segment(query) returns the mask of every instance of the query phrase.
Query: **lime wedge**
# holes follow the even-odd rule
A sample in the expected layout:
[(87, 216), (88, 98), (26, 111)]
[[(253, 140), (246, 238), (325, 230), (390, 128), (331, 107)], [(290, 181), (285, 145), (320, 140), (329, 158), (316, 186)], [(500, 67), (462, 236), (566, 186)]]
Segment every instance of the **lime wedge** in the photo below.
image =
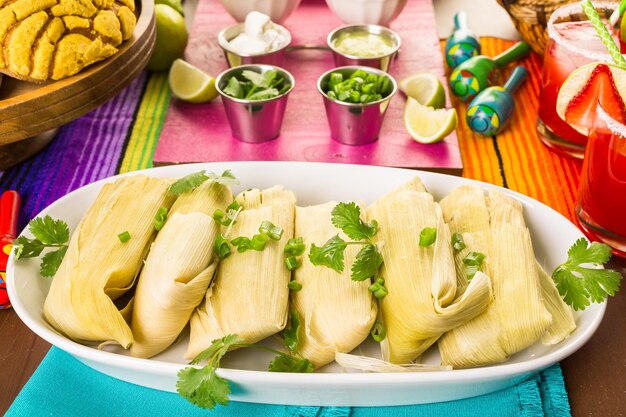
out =
[(442, 83), (435, 75), (428, 73), (419, 73), (406, 78), (399, 82), (399, 88), (406, 96), (414, 99), (421, 104), (438, 109), (445, 107), (446, 95)]
[(213, 100), (218, 94), (215, 85), (215, 79), (208, 74), (194, 66), (181, 59), (177, 59), (173, 63), (169, 73), (169, 85), (174, 95), (182, 100), (194, 103), (204, 103)]
[(438, 109), (420, 104), (417, 100), (409, 97), (407, 100), (404, 111), (404, 121), (405, 127), (410, 135), (415, 141), (425, 144), (435, 143), (441, 141), (456, 128), (458, 121), (456, 109)]
[(184, 15), (184, 12), (181, 0), (155, 0), (154, 4), (163, 4), (167, 5), (171, 7), (182, 15)]

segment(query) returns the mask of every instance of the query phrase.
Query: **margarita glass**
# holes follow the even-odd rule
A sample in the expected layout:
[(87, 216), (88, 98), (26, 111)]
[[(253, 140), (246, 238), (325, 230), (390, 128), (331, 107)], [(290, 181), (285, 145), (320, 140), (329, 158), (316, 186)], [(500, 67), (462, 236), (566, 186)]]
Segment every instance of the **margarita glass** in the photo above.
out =
[[(560, 87), (572, 71), (586, 64), (593, 62), (600, 62), (613, 63), (611, 57), (579, 4), (575, 3), (563, 6), (554, 11), (548, 23), (549, 42), (545, 50), (539, 104), (537, 127), (540, 139), (549, 147), (562, 154), (579, 158), (583, 158), (587, 141), (587, 137), (575, 130), (558, 116), (556, 109), (556, 101)], [(593, 5), (602, 17), (607, 19), (613, 11), (618, 7), (619, 3), (594, 2)], [(610, 31), (623, 52), (625, 47), (619, 40), (619, 33), (611, 27)]]
[(589, 138), (584, 159), (583, 168), (576, 210), (577, 219), (583, 231), (590, 239), (604, 242), (613, 248), (613, 252), (622, 257), (626, 256), (626, 126), (612, 118), (598, 105), (595, 116), (589, 131)]

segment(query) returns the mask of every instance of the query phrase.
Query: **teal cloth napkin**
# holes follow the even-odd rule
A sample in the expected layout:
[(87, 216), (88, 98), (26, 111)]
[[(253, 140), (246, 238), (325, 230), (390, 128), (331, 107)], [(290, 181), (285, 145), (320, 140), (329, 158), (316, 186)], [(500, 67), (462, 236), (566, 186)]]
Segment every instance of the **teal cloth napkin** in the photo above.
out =
[(527, 380), (513, 387), (494, 393), (462, 400), (432, 404), (390, 407), (303, 407), (236, 402), (221, 406), (212, 411), (200, 409), (188, 403), (176, 394), (154, 390), (127, 383), (104, 375), (84, 365), (63, 351), (53, 347), (11, 406), (5, 417), (58, 416), (68, 417), (167, 416), (257, 417), (407, 417), (437, 416), (526, 417), (571, 417), (567, 396), (560, 368), (558, 364), (532, 376)]

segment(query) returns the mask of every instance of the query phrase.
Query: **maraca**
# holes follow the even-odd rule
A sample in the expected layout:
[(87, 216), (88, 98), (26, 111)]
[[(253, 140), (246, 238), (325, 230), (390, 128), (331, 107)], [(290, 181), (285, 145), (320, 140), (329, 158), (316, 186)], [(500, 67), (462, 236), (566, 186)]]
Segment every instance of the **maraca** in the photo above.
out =
[(451, 69), (453, 69), (459, 65), (472, 57), (480, 54), (481, 50), (480, 43), (473, 33), (467, 28), (467, 18), (465, 12), (459, 11), (454, 18), (455, 30), (447, 40), (445, 46), (445, 57), (447, 62)]
[(478, 93), (490, 85), (498, 84), (499, 78), (499, 74), (498, 69), (526, 55), (530, 50), (529, 45), (524, 42), (519, 42), (493, 59), (483, 55), (473, 57), (459, 65), (452, 73), (449, 79), (452, 93), (464, 101), (468, 101), (475, 97)]
[(479, 134), (485, 136), (491, 136), (499, 133), (510, 119), (514, 110), (514, 101), (512, 95), (517, 88), (521, 85), (526, 78), (528, 73), (525, 67), (521, 66), (517, 66), (503, 87), (495, 86), (487, 88), (478, 94), (472, 101), (467, 109), (466, 119), (470, 129)]
[(0, 290), (0, 310), (10, 308), (11, 306), (6, 287), (6, 271), (7, 263), (12, 247), (12, 243), (16, 236), (18, 214), (21, 200), (19, 194), (15, 191), (5, 191), (0, 198)]

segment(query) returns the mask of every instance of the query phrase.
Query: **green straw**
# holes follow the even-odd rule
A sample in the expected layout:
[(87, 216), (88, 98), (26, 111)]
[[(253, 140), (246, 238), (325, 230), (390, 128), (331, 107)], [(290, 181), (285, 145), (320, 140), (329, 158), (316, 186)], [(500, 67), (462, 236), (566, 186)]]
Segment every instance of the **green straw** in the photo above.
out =
[(585, 0), (580, 3), (583, 10), (589, 19), (604, 45), (606, 47), (616, 66), (626, 69), (626, 61), (622, 55), (619, 47), (607, 29), (598, 13), (594, 8), (590, 0)]

